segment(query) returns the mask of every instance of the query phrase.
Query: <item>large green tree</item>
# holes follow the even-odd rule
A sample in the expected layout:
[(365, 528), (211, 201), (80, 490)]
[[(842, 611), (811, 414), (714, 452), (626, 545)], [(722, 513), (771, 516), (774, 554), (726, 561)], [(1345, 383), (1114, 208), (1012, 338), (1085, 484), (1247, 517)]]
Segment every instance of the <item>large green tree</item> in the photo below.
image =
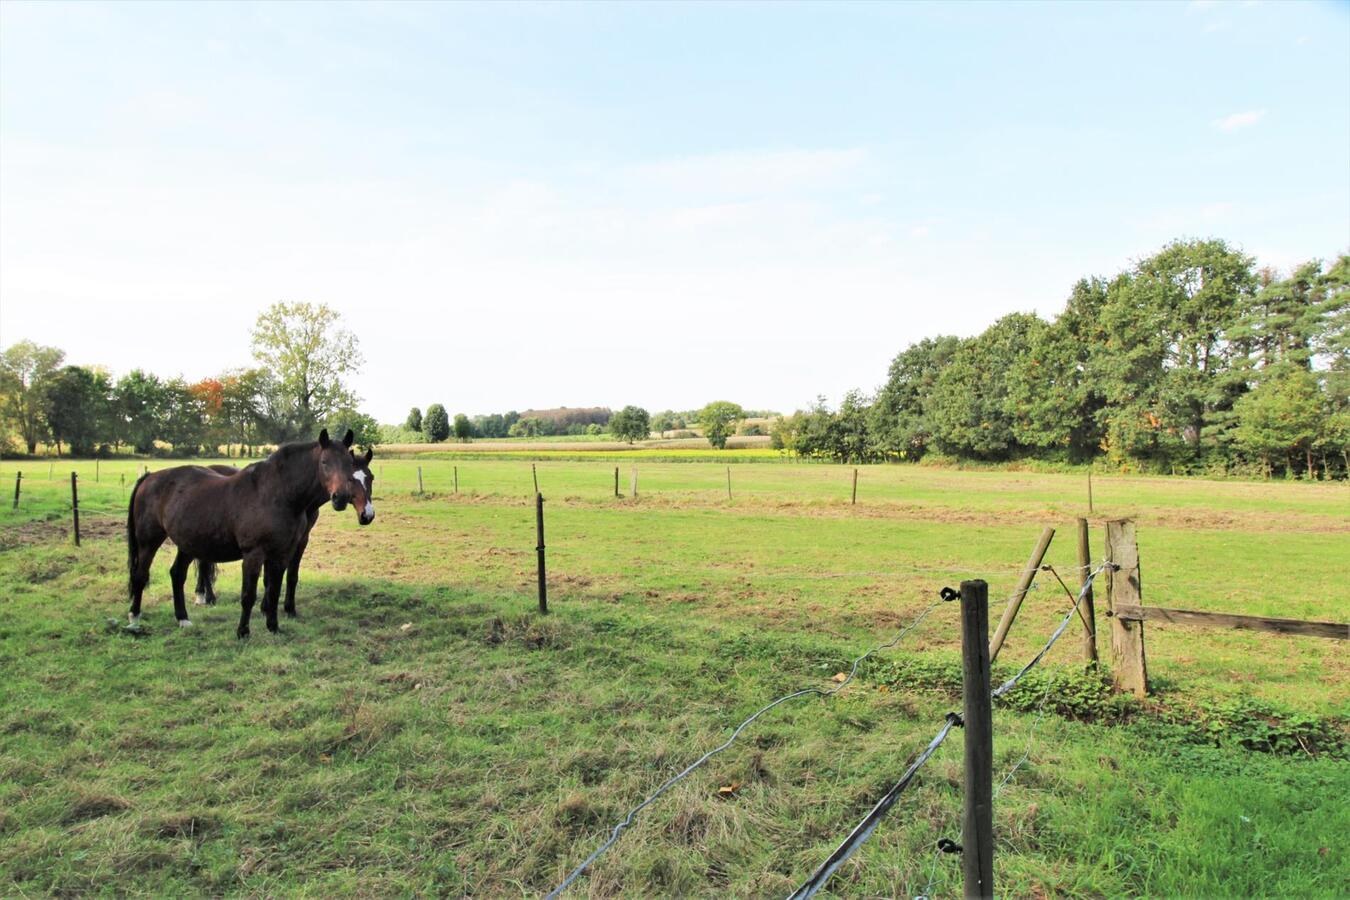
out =
[(931, 444), (932, 427), (928, 409), (928, 401), (938, 376), (961, 345), (961, 339), (950, 335), (936, 338), (927, 338), (911, 345), (895, 357), (890, 366), (887, 380), (872, 403), (870, 428), (875, 445), (884, 456), (912, 461), (922, 457)]
[(430, 442), (437, 443), (445, 441), (451, 433), (450, 422), (446, 409), (442, 404), (436, 403), (429, 406), (423, 419), (423, 432)]
[(111, 419), (109, 397), (111, 387), (105, 374), (77, 366), (66, 366), (51, 376), (44, 392), (44, 414), (59, 454), (62, 443), (67, 444), (72, 455), (91, 456), (101, 434), (105, 432)]
[(728, 437), (734, 433), (736, 423), (744, 417), (744, 410), (737, 404), (726, 401), (715, 401), (708, 404), (698, 412), (697, 418), (705, 437), (714, 448), (721, 449), (725, 448)]
[(927, 412), (937, 445), (945, 453), (981, 459), (998, 460), (1010, 458), (1019, 448), (1008, 409), (1008, 390), (1009, 374), (1016, 360), (1029, 352), (1034, 336), (1047, 326), (1033, 314), (1014, 313), (1000, 319), (978, 336), (962, 343), (935, 381)]
[(608, 428), (615, 439), (632, 443), (636, 441), (646, 440), (650, 433), (651, 426), (650, 417), (646, 409), (635, 406), (629, 405), (612, 415), (608, 423)]
[(1119, 458), (1131, 457), (1171, 466), (1199, 461), (1205, 449), (1223, 450), (1232, 422), (1232, 403), (1245, 389), (1244, 347), (1233, 340), (1232, 330), (1244, 319), (1257, 285), (1251, 258), (1218, 240), (1176, 241), (1111, 283), (1101, 314), (1104, 342), (1096, 368), (1108, 407), (1105, 414), (1111, 451)]
[(357, 407), (358, 400), (344, 380), (358, 372), (363, 362), (356, 336), (342, 326), (340, 314), (325, 304), (275, 303), (258, 316), (251, 334), (253, 358), (269, 371), (276, 383), (280, 410), (287, 418), (287, 430), (295, 437), (309, 436), (317, 430), (317, 425), (340, 409)]
[(1262, 460), (1267, 476), (1271, 473), (1274, 459), (1289, 464), (1291, 454), (1300, 453), (1305, 457), (1307, 473), (1313, 472), (1312, 453), (1323, 417), (1321, 398), (1317, 382), (1313, 375), (1291, 361), (1261, 381), (1253, 390), (1242, 397), (1236, 402), (1237, 424), (1234, 437), (1238, 446)]
[(1105, 301), (1108, 286), (1101, 279), (1083, 279), (1074, 286), (1065, 310), (1049, 325), (1033, 323), (1028, 332), (1026, 352), (1015, 355), (1008, 370), (1005, 408), (1012, 421), (1012, 435), (1019, 444), (1038, 450), (1063, 453), (1075, 460), (1089, 459), (1098, 452), (1103, 433), (1098, 416), (1105, 402), (1096, 379), (1094, 360), (1101, 347), (1100, 310)]
[(19, 436), (29, 454), (35, 453), (37, 443), (47, 435), (47, 423), (44, 416), (46, 388), (61, 366), (65, 353), (58, 348), (42, 346), (30, 340), (22, 340), (0, 352), (0, 419)]
[(170, 401), (166, 385), (157, 376), (135, 368), (117, 381), (113, 393), (113, 408), (118, 427), (117, 439), (128, 443), (139, 453), (153, 452), (155, 440), (163, 436), (163, 426), (169, 413)]

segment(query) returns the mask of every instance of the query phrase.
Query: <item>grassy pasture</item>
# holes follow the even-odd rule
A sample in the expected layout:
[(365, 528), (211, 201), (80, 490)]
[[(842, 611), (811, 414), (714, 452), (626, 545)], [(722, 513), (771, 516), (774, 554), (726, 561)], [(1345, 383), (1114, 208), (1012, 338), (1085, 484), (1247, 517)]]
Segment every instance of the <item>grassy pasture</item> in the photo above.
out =
[[(534, 542), (529, 460), (376, 460), (377, 523), (359, 530), (349, 514), (324, 513), (310, 546), (295, 623), (236, 642), (238, 566), (224, 567), (219, 608), (192, 609), (197, 629), (173, 629), (165, 552), (145, 601), (149, 634), (135, 639), (107, 620), (125, 621), (125, 555), (118, 518), (138, 462), (79, 463), (86, 546), (65, 543), (70, 463), (47, 482), (45, 463), (0, 466), (8, 501), (15, 468), (31, 467), (18, 512), (3, 503), (0, 575), (7, 587), (0, 647), (0, 893), (387, 895), (401, 893), (541, 894), (590, 851), (630, 806), (772, 696), (828, 677), (922, 611), (941, 587), (978, 574), (1005, 596), (1043, 523), (1061, 527), (1049, 559), (1066, 573), (1073, 564), (1072, 519), (1086, 510), (1086, 483), (1078, 476), (956, 471), (896, 466), (862, 468), (857, 508), (848, 504), (851, 467), (747, 463), (734, 466), (728, 502), (725, 464), (639, 462), (639, 497), (613, 498), (613, 463), (545, 459), (536, 465), (547, 502), (551, 617), (533, 614)], [(998, 877), (1006, 895), (1344, 895), (1350, 870), (1336, 838), (1350, 827), (1347, 762), (1197, 744), (1151, 713), (1111, 727), (1005, 708), (996, 711), (996, 779), (1029, 748), (1030, 757), (997, 800)], [(935, 681), (874, 670), (831, 701), (801, 700), (766, 715), (736, 746), (657, 803), (580, 884), (575, 895), (784, 895), (813, 868), (900, 772), (959, 699)], [(1094, 479), (1095, 518), (1137, 517), (1148, 604), (1345, 621), (1350, 494), (1344, 486), (1121, 478)], [(1161, 709), (1250, 701), (1342, 724), (1350, 713), (1343, 643), (1161, 626), (1146, 638)], [(844, 897), (959, 893), (959, 862), (931, 853), (936, 838), (959, 835), (960, 735), (942, 748), (861, 854), (832, 883)], [(886, 659), (922, 672), (953, 664), (959, 641), (954, 607), (940, 607)], [(1031, 655), (1066, 607), (1054, 580), (1041, 577), (1001, 658), (1000, 671)], [(1079, 634), (1070, 630), (1047, 662), (1052, 671), (1076, 670)], [(620, 491), (629, 493), (630, 464), (621, 462)], [(419, 464), (427, 494), (415, 496)]]

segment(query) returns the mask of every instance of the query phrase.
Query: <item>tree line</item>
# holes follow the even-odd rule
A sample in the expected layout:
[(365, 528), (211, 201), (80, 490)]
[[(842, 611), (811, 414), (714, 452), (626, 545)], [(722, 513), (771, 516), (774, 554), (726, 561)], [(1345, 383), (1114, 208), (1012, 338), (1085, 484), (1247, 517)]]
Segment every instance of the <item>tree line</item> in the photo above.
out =
[(789, 454), (851, 462), (920, 459), (932, 453), (965, 460), (1004, 461), (1026, 458), (1081, 462), (1103, 459), (1121, 469), (1156, 472), (1232, 472), (1344, 477), (1350, 463), (1350, 255), (1328, 264), (1313, 260), (1284, 275), (1256, 267), (1254, 259), (1218, 240), (1176, 241), (1111, 278), (1085, 278), (1073, 286), (1065, 310), (1049, 322), (1028, 312), (1006, 315), (975, 337), (938, 336), (911, 345), (893, 359), (886, 382), (873, 395), (851, 390), (833, 410), (822, 400), (773, 424), (772, 443)]
[(251, 332), (251, 349), (256, 366), (229, 370), (191, 383), (181, 377), (166, 379), (138, 368), (117, 379), (103, 367), (66, 364), (64, 351), (24, 339), (0, 353), (0, 451), (35, 453), (40, 443), (80, 457), (129, 450), (145, 454), (214, 455), (233, 446), (242, 454), (290, 440), (309, 439), (322, 427), (339, 434), (352, 427), (360, 443), (372, 444), (379, 438), (375, 420), (357, 410), (359, 399), (343, 382), (363, 364), (355, 335), (341, 326), (339, 314), (323, 304), (277, 303), (259, 315)]

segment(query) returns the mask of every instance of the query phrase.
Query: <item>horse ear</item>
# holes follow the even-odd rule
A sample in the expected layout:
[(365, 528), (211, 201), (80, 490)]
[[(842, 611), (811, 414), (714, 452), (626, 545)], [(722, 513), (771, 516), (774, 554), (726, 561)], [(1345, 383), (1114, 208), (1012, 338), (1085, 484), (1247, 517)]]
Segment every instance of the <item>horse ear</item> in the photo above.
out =
[(354, 441), (354, 431), (349, 428), (343, 438), (343, 443), (344, 447), (349, 448), (351, 447)]
[(364, 464), (368, 466), (373, 457), (373, 448), (368, 448), (365, 454), (364, 460)]
[(325, 428), (321, 430), (319, 437), (319, 444), (321, 447), (326, 449), (331, 443), (327, 429)]

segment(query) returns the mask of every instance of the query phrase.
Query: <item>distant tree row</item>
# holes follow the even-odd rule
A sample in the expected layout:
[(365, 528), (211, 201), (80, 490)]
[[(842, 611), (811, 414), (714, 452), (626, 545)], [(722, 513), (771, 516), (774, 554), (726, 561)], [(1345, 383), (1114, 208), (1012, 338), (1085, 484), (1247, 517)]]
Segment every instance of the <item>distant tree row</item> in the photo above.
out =
[(237, 446), (242, 453), (288, 440), (309, 439), (323, 426), (339, 433), (351, 427), (363, 445), (377, 440), (376, 421), (357, 410), (358, 400), (343, 381), (359, 368), (361, 359), (355, 336), (341, 327), (338, 314), (324, 305), (279, 303), (260, 315), (251, 334), (255, 367), (235, 369), (191, 383), (182, 378), (163, 379), (139, 368), (117, 378), (100, 366), (66, 365), (64, 351), (23, 340), (0, 353), (0, 448), (33, 454), (40, 443), (79, 456), (129, 449), (139, 453), (218, 454), (221, 447)]
[(1246, 471), (1255, 473), (1344, 474), (1350, 466), (1350, 258), (1343, 255), (1329, 266), (1313, 260), (1282, 277), (1219, 240), (1177, 241), (1111, 279), (1087, 278), (1074, 285), (1064, 311), (1049, 323), (1033, 314), (1010, 313), (973, 338), (936, 337), (911, 345), (893, 360), (886, 383), (872, 397), (854, 390), (833, 410), (821, 401), (773, 424), (773, 445), (798, 455), (847, 461), (916, 460), (934, 452), (963, 459), (997, 461), (1031, 457), (1076, 461), (1104, 458), (1122, 469), (1171, 472)]

